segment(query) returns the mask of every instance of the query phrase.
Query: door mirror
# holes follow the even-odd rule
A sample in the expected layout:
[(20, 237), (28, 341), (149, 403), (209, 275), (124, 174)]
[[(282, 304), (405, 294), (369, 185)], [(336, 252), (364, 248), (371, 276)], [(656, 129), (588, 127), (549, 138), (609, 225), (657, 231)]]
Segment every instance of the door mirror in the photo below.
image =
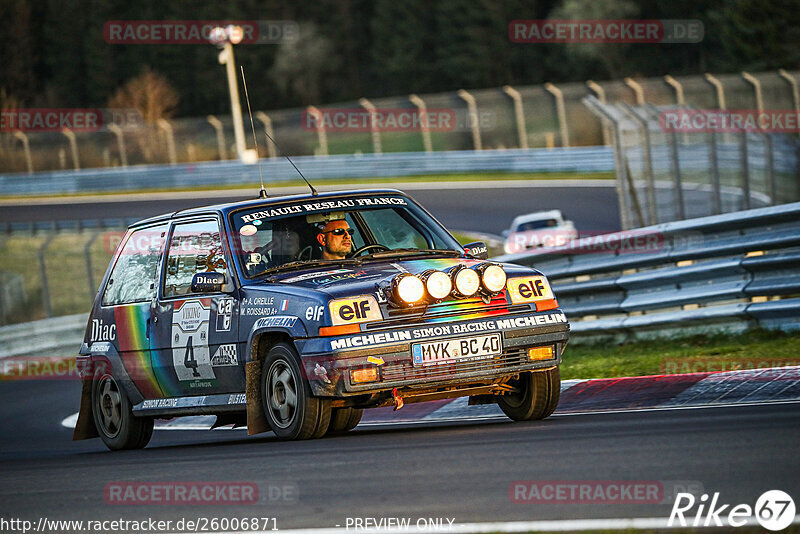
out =
[(483, 242), (478, 241), (463, 245), (464, 251), (467, 255), (473, 257), (477, 259), (488, 259), (488, 249), (487, 245)]
[(206, 272), (204, 273), (198, 273), (194, 274), (191, 283), (191, 292), (196, 293), (214, 293), (221, 292), (226, 281), (224, 273), (210, 272)]

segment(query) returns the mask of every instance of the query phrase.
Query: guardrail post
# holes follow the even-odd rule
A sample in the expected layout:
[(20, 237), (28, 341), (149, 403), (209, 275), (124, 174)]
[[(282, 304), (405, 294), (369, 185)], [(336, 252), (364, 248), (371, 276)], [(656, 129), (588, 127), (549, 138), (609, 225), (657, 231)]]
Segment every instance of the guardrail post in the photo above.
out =
[(14, 137), (18, 139), (22, 142), (26, 161), (26, 165), (28, 170), (28, 174), (33, 174), (33, 167), (32, 160), (28, 138), (26, 134), (19, 130), (15, 130), (14, 133)]
[(359, 104), (370, 114), (370, 126), (373, 148), (373, 153), (378, 154), (382, 153), (380, 133), (377, 123), (377, 111), (375, 106), (366, 98), (362, 97), (359, 101)]
[(474, 149), (478, 151), (482, 150), (482, 144), (479, 125), (479, 120), (475, 98), (468, 92), (466, 90), (460, 89), (457, 94), (461, 98), (467, 103), (468, 111), (468, 118), (469, 118), (472, 135)]
[[(605, 92), (601, 85), (597, 83), (592, 80), (587, 80), (586, 83), (587, 87), (595, 93), (599, 101), (604, 104), (606, 103), (606, 97)], [(603, 139), (603, 144), (607, 146), (611, 145), (611, 133), (605, 123), (603, 123), (602, 131)]]
[(621, 223), (622, 229), (628, 229), (632, 227), (630, 217), (627, 199), (624, 190), (627, 179), (626, 175), (627, 167), (624, 162), (624, 155), (622, 152), (620, 129), (618, 124), (614, 117), (607, 112), (605, 105), (601, 104), (596, 97), (590, 95), (581, 100), (587, 107), (604, 121), (609, 122), (612, 126), (614, 135), (613, 139), (615, 167), (617, 175), (616, 186), (620, 211)]
[(212, 126), (215, 129), (220, 160), (227, 160), (226, 145), (224, 136), (224, 132), (222, 122), (218, 118), (213, 115), (208, 115), (207, 120)]
[(307, 113), (313, 115), (316, 119), (316, 128), (321, 156), (322, 155), (328, 155), (328, 148), (327, 135), (324, 123), (324, 117), (320, 110), (314, 106), (307, 106)]
[(93, 267), (91, 255), (91, 248), (96, 240), (101, 234), (101, 232), (95, 232), (84, 247), (84, 251), (86, 262), (88, 286), (90, 299), (94, 299), (96, 293), (98, 289), (94, 284), (93, 271)]
[(545, 83), (544, 88), (553, 95), (555, 99), (557, 115), (560, 129), (561, 141), (561, 147), (570, 147), (570, 142), (563, 95), (563, 92), (552, 83)]
[(162, 118), (157, 121), (158, 125), (164, 132), (166, 138), (167, 144), (168, 157), (171, 164), (176, 164), (177, 160), (174, 139), (174, 134), (173, 129), (170, 123), (165, 119)]
[(743, 78), (753, 86), (757, 109), (759, 113), (763, 112), (763, 98), (761, 86), (760, 82), (757, 78), (752, 75), (748, 73), (743, 71), (741, 74)]
[(48, 318), (53, 316), (49, 287), (45, 258), (45, 252), (57, 235), (54, 231), (45, 241), (39, 249), (38, 252), (38, 258), (40, 269), (40, 273), (42, 280), (42, 295), (45, 314)]
[(126, 150), (124, 139), (123, 131), (121, 127), (117, 124), (111, 123), (109, 125), (109, 129), (115, 136), (117, 140), (118, 148), (120, 155), (120, 165), (127, 168), (128, 164)]
[(636, 101), (637, 106), (645, 106), (645, 97), (643, 87), (637, 82), (631, 78), (628, 77), (624, 79), (625, 84), (633, 90), (635, 95)]
[(66, 136), (69, 142), (70, 146), (73, 163), (74, 170), (80, 170), (79, 157), (76, 137), (74, 133), (70, 129), (66, 127), (62, 129), (62, 134)]
[(258, 120), (264, 125), (264, 129), (267, 135), (267, 150), (269, 158), (277, 158), (277, 148), (272, 139), (274, 139), (274, 132), (271, 118), (264, 112), (258, 111), (255, 115)]
[(517, 130), (519, 141), (519, 145), (521, 149), (528, 149), (528, 143), (523, 104), (521, 94), (511, 86), (507, 85), (503, 87), (503, 91), (512, 99), (514, 107), (515, 118), (517, 126)]
[(651, 141), (649, 133), (649, 125), (647, 119), (643, 118), (632, 108), (627, 104), (621, 101), (620, 105), (627, 115), (639, 124), (643, 140), (642, 149), (643, 159), (643, 169), (647, 179), (648, 223), (650, 225), (658, 223), (657, 209), (653, 163), (651, 149)]
[(422, 135), (424, 148), (425, 152), (432, 152), (432, 145), (430, 133), (429, 123), (427, 115), (427, 107), (424, 101), (416, 94), (409, 95), (409, 100), (417, 107), (420, 118), (420, 130)]

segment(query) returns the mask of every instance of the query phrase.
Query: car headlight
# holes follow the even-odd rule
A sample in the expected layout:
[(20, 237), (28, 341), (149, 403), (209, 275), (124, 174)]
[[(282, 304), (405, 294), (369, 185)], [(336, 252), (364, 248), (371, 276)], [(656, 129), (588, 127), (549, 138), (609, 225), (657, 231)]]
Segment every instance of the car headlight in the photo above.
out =
[(484, 290), (491, 294), (496, 294), (501, 292), (505, 287), (507, 277), (505, 272), (501, 266), (493, 264), (485, 264), (478, 268), (478, 269), (481, 274), (481, 283)]
[(422, 278), (429, 297), (434, 301), (438, 302), (446, 298), (452, 292), (452, 282), (449, 276), (441, 271), (431, 270), (422, 274)]
[(453, 274), (453, 284), (458, 295), (456, 296), (465, 297), (469, 297), (473, 295), (478, 291), (480, 284), (480, 278), (477, 272), (467, 267), (456, 270)]
[(394, 278), (392, 292), (399, 304), (412, 305), (418, 302), (424, 297), (425, 291), (425, 286), (421, 280), (416, 275), (405, 273)]

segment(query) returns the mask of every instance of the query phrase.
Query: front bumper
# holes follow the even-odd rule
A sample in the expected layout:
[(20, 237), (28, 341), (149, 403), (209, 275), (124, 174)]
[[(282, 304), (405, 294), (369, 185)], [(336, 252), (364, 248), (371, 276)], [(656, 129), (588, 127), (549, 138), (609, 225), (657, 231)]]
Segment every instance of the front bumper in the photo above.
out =
[[(559, 309), (535, 314), (506, 315), (491, 319), (447, 324), (427, 325), (404, 330), (383, 331), (381, 337), (349, 336), (377, 341), (370, 346), (336, 350), (329, 347), (342, 347), (344, 343), (336, 338), (313, 338), (308, 340), (301, 351), (305, 369), (314, 395), (318, 396), (343, 398), (359, 395), (369, 395), (398, 389), (408, 392), (482, 384), (501, 383), (504, 379), (522, 372), (554, 367), (560, 364), (563, 351), (568, 341), (569, 325)], [(412, 346), (418, 342), (456, 339), (472, 335), (483, 335), (501, 333), (502, 349), (499, 354), (484, 359), (458, 360), (434, 366), (414, 366), (412, 358)], [(378, 381), (363, 383), (353, 383), (352, 370), (377, 368)], [(528, 356), (528, 348), (546, 346), (553, 347), (553, 357), (546, 360), (531, 360)], [(330, 349), (327, 353), (313, 353), (309, 349), (326, 347)], [(475, 325), (487, 329), (463, 333)]]

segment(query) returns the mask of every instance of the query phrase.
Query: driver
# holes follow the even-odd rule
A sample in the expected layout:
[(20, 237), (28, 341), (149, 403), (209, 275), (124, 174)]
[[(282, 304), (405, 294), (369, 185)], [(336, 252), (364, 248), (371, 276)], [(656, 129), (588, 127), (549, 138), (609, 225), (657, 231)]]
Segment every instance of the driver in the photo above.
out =
[(351, 252), (353, 228), (352, 230), (346, 220), (331, 220), (324, 227), (317, 235), (317, 240), (322, 247), (322, 260), (337, 260), (344, 259), (347, 254)]

